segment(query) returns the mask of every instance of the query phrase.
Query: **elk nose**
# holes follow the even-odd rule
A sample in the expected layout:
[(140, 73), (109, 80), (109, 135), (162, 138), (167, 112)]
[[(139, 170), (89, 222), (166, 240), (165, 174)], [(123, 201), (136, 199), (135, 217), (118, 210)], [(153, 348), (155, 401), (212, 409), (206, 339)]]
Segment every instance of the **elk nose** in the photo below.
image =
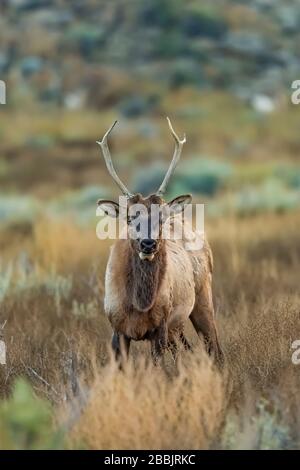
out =
[(156, 240), (152, 239), (144, 239), (142, 240), (141, 241), (141, 249), (144, 251), (152, 251), (156, 248), (157, 244)]

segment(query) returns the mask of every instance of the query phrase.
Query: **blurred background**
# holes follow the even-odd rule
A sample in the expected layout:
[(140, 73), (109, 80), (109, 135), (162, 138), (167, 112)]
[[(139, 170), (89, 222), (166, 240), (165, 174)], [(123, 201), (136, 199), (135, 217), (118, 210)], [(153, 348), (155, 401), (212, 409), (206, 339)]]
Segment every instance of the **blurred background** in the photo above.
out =
[(281, 212), (300, 209), (300, 146), (299, 109), (291, 103), (291, 83), (300, 77), (300, 10), (298, 0), (215, 0), (162, 0), (109, 2), (104, 0), (2, 0), (0, 8), (0, 77), (7, 84), (7, 105), (0, 106), (0, 224), (30, 225), (41, 212), (64, 217), (68, 212), (80, 223), (95, 223), (95, 202), (100, 197), (118, 196), (118, 191), (106, 171), (99, 148), (95, 143), (116, 118), (119, 122), (110, 140), (110, 147), (118, 172), (132, 190), (148, 193), (159, 186), (173, 151), (173, 143), (164, 117), (170, 117), (178, 134), (187, 133), (187, 142), (175, 176), (169, 189), (169, 196), (191, 191), (197, 201), (206, 202), (206, 217), (234, 214), (246, 216), (262, 212)]

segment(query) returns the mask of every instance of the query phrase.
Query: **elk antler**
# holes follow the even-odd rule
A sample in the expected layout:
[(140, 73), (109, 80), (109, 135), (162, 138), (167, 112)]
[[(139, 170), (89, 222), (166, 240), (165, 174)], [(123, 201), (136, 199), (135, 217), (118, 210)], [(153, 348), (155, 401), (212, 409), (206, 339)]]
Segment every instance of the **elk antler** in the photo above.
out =
[(132, 197), (133, 195), (122, 182), (118, 176), (117, 175), (113, 165), (112, 160), (107, 142), (107, 138), (110, 133), (113, 129), (117, 122), (118, 121), (115, 121), (105, 134), (102, 139), (102, 141), (97, 141), (97, 144), (99, 144), (101, 148), (108, 171), (125, 196), (128, 198)]
[(175, 148), (172, 160), (168, 170), (160, 187), (156, 194), (160, 196), (164, 194), (169, 181), (173, 173), (180, 158), (183, 146), (186, 141), (186, 138), (185, 133), (182, 140), (179, 139), (173, 128), (169, 118), (167, 117), (168, 124), (172, 135), (173, 135), (175, 142)]

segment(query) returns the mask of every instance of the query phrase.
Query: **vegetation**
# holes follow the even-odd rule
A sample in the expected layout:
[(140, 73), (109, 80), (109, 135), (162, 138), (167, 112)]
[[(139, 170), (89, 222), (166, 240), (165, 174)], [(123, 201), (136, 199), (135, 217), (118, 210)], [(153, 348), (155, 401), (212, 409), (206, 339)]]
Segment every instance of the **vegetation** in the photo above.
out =
[[(77, 226), (71, 221), (37, 221), (29, 233), (12, 232), (10, 228), (1, 231), (1, 245), (6, 247), (2, 264), (1, 285), (6, 285), (5, 294), (1, 294), (1, 324), (8, 320), (3, 330), (7, 348), (7, 365), (0, 368), (0, 388), (3, 399), (14, 394), (0, 410), (15, 410), (13, 415), (5, 411), (7, 418), (20, 424), (11, 427), (12, 437), (1, 446), (33, 447), (136, 448), (291, 448), (299, 446), (298, 403), (299, 373), (291, 361), (291, 342), (300, 337), (299, 321), (298, 269), (300, 258), (298, 230), (299, 216), (293, 214), (253, 216), (251, 221), (234, 217), (213, 219), (206, 225), (215, 255), (214, 296), (221, 339), (226, 356), (226, 368), (222, 376), (213, 368), (192, 329), (187, 326), (187, 335), (194, 345), (193, 353), (182, 352), (177, 366), (168, 353), (162, 370), (152, 367), (149, 352), (144, 343), (134, 343), (133, 358), (125, 372), (119, 372), (110, 358), (109, 342), (111, 330), (103, 311), (103, 278), (109, 243), (97, 240), (92, 229)], [(54, 434), (43, 436), (44, 428), (49, 412), (55, 424)], [(13, 391), (15, 381), (21, 375), (31, 384), (32, 393), (23, 382)], [(38, 398), (31, 398), (33, 394), (41, 398), (48, 411), (39, 413)], [(23, 422), (22, 413), (24, 407), (29, 410), (34, 414)], [(15, 402), (20, 393), (27, 405), (16, 407)], [(23, 254), (25, 246), (28, 254), (25, 259)]]
[(32, 389), (28, 383), (19, 378), (15, 385), (13, 393), (10, 399), (2, 402), (0, 409), (1, 424), (0, 433), (0, 449), (10, 449), (15, 450), (24, 449), (54, 449), (63, 447), (61, 433), (54, 429), (50, 403), (37, 398), (33, 393)]

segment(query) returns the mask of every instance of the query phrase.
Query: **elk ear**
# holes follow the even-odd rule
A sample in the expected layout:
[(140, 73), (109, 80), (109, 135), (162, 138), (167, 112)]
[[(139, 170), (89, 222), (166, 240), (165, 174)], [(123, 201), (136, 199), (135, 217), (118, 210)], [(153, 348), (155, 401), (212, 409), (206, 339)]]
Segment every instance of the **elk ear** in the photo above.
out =
[(184, 206), (187, 204), (191, 203), (192, 199), (192, 195), (181, 195), (170, 201), (167, 205), (170, 215), (175, 215), (180, 213), (184, 210)]
[(114, 218), (117, 218), (119, 214), (119, 204), (113, 201), (107, 200), (101, 200), (101, 199), (97, 201), (97, 206), (107, 215)]

